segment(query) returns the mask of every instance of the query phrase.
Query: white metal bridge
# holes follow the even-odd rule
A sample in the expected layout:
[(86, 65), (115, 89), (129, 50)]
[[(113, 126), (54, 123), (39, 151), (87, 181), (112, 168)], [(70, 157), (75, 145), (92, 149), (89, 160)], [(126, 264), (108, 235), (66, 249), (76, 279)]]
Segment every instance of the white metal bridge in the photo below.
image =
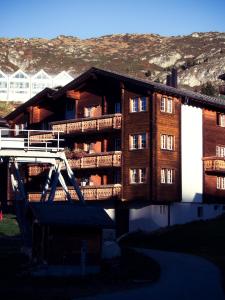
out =
[(5, 128), (0, 130), (0, 158), (1, 162), (7, 162), (9, 167), (11, 182), (15, 197), (16, 212), (21, 231), (24, 241), (29, 240), (26, 236), (28, 236), (27, 231), (26, 219), (25, 214), (28, 201), (27, 195), (25, 189), (24, 179), (21, 175), (20, 167), (25, 165), (32, 164), (49, 164), (49, 170), (45, 182), (41, 191), (40, 202), (53, 202), (58, 183), (60, 183), (66, 195), (67, 200), (71, 202), (71, 197), (64, 177), (61, 171), (62, 167), (65, 170), (69, 180), (78, 196), (79, 201), (84, 205), (84, 199), (76, 180), (73, 172), (70, 167), (64, 152), (64, 148), (61, 145), (60, 131), (54, 131), (46, 130), (42, 131), (38, 130), (13, 130)]

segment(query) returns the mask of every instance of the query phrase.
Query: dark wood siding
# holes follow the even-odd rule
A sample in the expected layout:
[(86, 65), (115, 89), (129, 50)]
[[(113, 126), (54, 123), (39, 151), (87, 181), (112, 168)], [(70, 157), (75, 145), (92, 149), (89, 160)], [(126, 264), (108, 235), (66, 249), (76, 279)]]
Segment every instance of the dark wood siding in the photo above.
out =
[[(130, 113), (130, 99), (139, 96), (146, 96), (125, 90), (124, 93), (123, 121), (123, 135), (122, 139), (123, 163), (123, 172), (122, 176), (123, 190), (123, 200), (135, 200), (139, 199), (148, 200), (150, 195), (149, 192), (150, 185), (148, 184), (150, 179), (149, 173), (150, 161), (149, 136), (150, 117), (149, 116), (150, 96), (147, 97), (147, 111), (143, 112)], [(129, 135), (134, 134), (139, 134), (147, 132), (147, 149), (129, 150)], [(147, 184), (130, 184), (130, 178), (129, 169), (131, 168), (146, 168), (146, 172)]]
[[(154, 198), (152, 199), (155, 201), (181, 201), (181, 131), (180, 127), (181, 121), (181, 104), (179, 99), (173, 97), (173, 113), (165, 113), (160, 111), (160, 103), (162, 95), (158, 93), (155, 93), (154, 98), (154, 109), (153, 134), (154, 132), (153, 141), (153, 187), (156, 191), (153, 191)], [(173, 135), (175, 139), (175, 147), (173, 151), (165, 150), (161, 150), (161, 134)], [(161, 168), (166, 168), (173, 169), (175, 175), (173, 184), (161, 184)]]
[[(203, 156), (206, 157), (212, 156), (216, 156), (216, 145), (225, 145), (225, 127), (220, 127), (222, 126), (217, 125), (217, 113), (218, 112), (204, 109), (203, 112)], [(217, 175), (225, 176), (225, 174), (214, 174), (204, 173), (203, 183), (204, 201), (207, 202), (215, 202), (220, 201), (225, 199), (225, 190), (217, 190), (216, 179)]]

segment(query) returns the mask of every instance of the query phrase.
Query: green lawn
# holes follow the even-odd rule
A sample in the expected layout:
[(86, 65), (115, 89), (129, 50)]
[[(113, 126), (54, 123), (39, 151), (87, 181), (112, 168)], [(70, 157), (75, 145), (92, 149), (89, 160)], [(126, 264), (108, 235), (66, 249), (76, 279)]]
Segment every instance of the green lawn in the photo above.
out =
[(3, 214), (3, 219), (4, 220), (0, 221), (0, 236), (14, 236), (19, 235), (20, 231), (19, 230), (18, 224), (15, 216), (10, 214)]
[(218, 265), (222, 272), (224, 280), (224, 288), (225, 286), (225, 215), (212, 220), (202, 221), (198, 221), (182, 225), (176, 225), (168, 228), (162, 229), (152, 233), (148, 233), (139, 232), (130, 234), (121, 241), (121, 245), (126, 246), (149, 248), (169, 251), (182, 252), (188, 253), (205, 257)]

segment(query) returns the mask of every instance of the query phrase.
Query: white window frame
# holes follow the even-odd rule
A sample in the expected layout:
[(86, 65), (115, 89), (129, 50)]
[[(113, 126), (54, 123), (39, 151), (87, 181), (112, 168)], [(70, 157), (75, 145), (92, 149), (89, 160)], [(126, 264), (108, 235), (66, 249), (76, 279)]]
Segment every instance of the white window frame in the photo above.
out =
[(225, 114), (219, 113), (219, 126), (224, 127), (225, 127)]
[(172, 114), (173, 112), (173, 99), (172, 97), (168, 97), (163, 95), (161, 98), (160, 103), (160, 111), (166, 113)]
[(147, 172), (146, 168), (131, 168), (130, 171), (130, 184), (142, 184), (146, 183), (147, 179), (146, 174), (147, 176)]
[(143, 133), (139, 134), (132, 134), (129, 136), (130, 146), (129, 144), (129, 149), (131, 150), (146, 149), (147, 147), (147, 133)]
[(130, 98), (130, 111), (131, 113), (142, 112), (146, 112), (147, 110), (147, 97), (145, 96), (139, 96), (141, 97), (136, 96), (138, 97)]
[(217, 178), (217, 189), (221, 190), (225, 190), (225, 177), (219, 176)]
[(139, 135), (137, 134), (134, 134), (130, 135), (130, 149), (133, 150), (137, 150), (139, 147)]
[(162, 168), (161, 171), (161, 176), (160, 180), (161, 184), (173, 184), (174, 182), (174, 169), (168, 168)]
[(160, 111), (162, 112), (166, 112), (166, 97), (164, 96), (162, 96), (160, 102)]
[(146, 168), (142, 168), (140, 169), (139, 170), (139, 183), (146, 183)]
[(140, 112), (147, 111), (147, 100), (145, 96), (141, 96), (143, 97), (140, 97)]
[(165, 112), (172, 114), (173, 112), (173, 99), (170, 97), (168, 97), (167, 100), (167, 111)]
[(131, 107), (130, 111), (133, 112), (139, 112), (139, 98), (137, 97), (132, 98), (130, 99), (131, 103)]
[(130, 184), (137, 184), (138, 182), (138, 169), (132, 168), (130, 170)]
[(145, 133), (141, 134), (139, 136), (139, 149), (146, 149), (147, 147), (147, 134)]
[(175, 147), (174, 146), (175, 137), (173, 135), (161, 134), (160, 141), (161, 146), (161, 150), (166, 150), (173, 151)]
[(216, 147), (216, 156), (219, 157), (225, 157), (225, 146), (220, 145), (222, 146), (218, 145)]

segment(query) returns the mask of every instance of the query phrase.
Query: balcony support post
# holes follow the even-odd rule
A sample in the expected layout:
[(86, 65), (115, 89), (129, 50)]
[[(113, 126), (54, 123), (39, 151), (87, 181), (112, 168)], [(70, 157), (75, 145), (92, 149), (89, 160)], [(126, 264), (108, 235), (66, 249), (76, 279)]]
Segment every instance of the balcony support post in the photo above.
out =
[(55, 165), (52, 165), (49, 170), (49, 172), (45, 183), (44, 188), (41, 194), (40, 202), (44, 202), (46, 199), (47, 192), (49, 187), (52, 175), (53, 170), (55, 169)]

